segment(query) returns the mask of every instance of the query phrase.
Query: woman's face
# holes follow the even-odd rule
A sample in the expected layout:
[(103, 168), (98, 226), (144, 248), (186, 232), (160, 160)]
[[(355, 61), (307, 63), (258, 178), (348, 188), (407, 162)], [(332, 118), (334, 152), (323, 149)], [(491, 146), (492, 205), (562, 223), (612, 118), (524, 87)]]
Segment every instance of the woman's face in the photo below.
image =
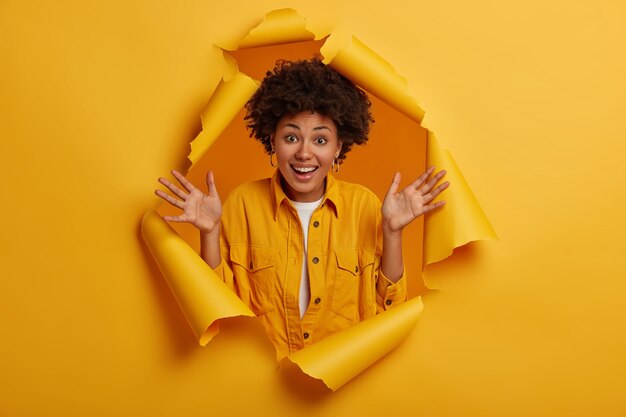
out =
[(283, 179), (282, 183), (285, 193), (292, 201), (303, 202), (311, 202), (319, 199), (324, 195), (325, 179), (334, 159), (340, 154), (341, 144), (337, 136), (337, 129), (333, 119), (315, 112), (307, 111), (293, 115), (286, 115), (279, 121), (275, 132), (271, 139), (276, 155), (279, 169)]

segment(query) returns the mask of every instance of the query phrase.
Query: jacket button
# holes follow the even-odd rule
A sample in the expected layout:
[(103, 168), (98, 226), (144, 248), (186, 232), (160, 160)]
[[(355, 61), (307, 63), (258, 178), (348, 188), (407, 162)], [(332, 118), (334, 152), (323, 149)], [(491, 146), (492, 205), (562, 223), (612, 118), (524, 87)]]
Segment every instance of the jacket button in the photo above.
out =
[(250, 269), (253, 269), (254, 268), (252, 260), (249, 265)]
[(359, 268), (357, 265), (355, 268), (355, 272), (358, 273), (359, 272)]
[(321, 302), (321, 298), (317, 297), (314, 301), (315, 304), (319, 304)]
[(318, 257), (314, 257), (313, 259), (312, 257), (312, 261), (315, 265), (316, 264), (319, 262), (319, 258)]
[(389, 306), (392, 304), (392, 300), (388, 299), (385, 301), (385, 303), (388, 307)]
[(316, 228), (318, 228), (320, 224), (319, 221), (314, 221), (313, 226)]
[(305, 332), (304, 334), (303, 332), (303, 337), (304, 339), (308, 339), (309, 337), (309, 333)]

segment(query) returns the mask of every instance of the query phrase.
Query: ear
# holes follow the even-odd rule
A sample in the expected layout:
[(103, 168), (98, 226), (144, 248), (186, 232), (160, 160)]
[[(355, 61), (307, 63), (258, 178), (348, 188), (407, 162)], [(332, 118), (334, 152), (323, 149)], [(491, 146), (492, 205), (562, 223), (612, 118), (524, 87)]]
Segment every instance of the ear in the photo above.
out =
[(338, 143), (337, 147), (337, 151), (335, 157), (336, 158), (341, 154), (342, 146), (343, 144), (341, 140), (339, 140)]
[(275, 149), (275, 147), (274, 134), (270, 134), (269, 137), (269, 139), (271, 146), (272, 149)]

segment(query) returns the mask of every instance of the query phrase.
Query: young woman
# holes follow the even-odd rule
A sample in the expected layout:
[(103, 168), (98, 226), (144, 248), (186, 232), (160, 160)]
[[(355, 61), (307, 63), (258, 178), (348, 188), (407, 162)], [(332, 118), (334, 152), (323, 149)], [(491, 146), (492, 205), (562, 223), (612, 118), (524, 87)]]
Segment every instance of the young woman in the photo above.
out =
[(272, 165), (277, 167), (274, 177), (241, 185), (232, 192), (222, 206), (212, 172), (207, 173), (208, 194), (203, 193), (177, 172), (173, 172), (183, 189), (163, 178), (159, 179), (175, 196), (157, 190), (155, 194), (184, 211), (181, 215), (164, 217), (166, 221), (191, 223), (200, 230), (202, 258), (259, 317), (281, 357), (387, 309), (407, 299), (402, 254), (402, 229), (416, 218), (442, 205), (443, 201), (431, 203), (448, 185), (447, 181), (437, 186), (445, 171), (434, 174), (432, 166), (410, 185), (399, 191), (400, 174), (396, 173), (382, 205), (376, 196), (365, 187), (337, 180), (330, 172), (337, 170), (353, 145), (367, 142), (371, 120), (370, 103), (365, 93), (344, 77), (317, 59), (308, 61), (279, 61), (247, 104), (246, 120), (252, 135), (264, 145)]

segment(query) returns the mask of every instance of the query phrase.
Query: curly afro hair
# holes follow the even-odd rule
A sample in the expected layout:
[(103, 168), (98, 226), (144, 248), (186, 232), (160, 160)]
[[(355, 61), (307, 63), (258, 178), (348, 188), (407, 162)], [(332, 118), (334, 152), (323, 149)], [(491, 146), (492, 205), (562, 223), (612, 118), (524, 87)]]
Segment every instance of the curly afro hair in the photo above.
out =
[(343, 145), (338, 160), (343, 161), (353, 144), (364, 144), (368, 139), (369, 127), (373, 119), (370, 112), (370, 102), (366, 94), (351, 81), (324, 64), (317, 57), (310, 60), (294, 61), (278, 60), (272, 72), (268, 71), (260, 87), (246, 105), (247, 114), (244, 119), (250, 131), (250, 136), (254, 137), (263, 144), (267, 153), (271, 152), (270, 136), (274, 133), (280, 119), (286, 115), (292, 115), (305, 111), (313, 111), (331, 118), (337, 126), (339, 139)]

